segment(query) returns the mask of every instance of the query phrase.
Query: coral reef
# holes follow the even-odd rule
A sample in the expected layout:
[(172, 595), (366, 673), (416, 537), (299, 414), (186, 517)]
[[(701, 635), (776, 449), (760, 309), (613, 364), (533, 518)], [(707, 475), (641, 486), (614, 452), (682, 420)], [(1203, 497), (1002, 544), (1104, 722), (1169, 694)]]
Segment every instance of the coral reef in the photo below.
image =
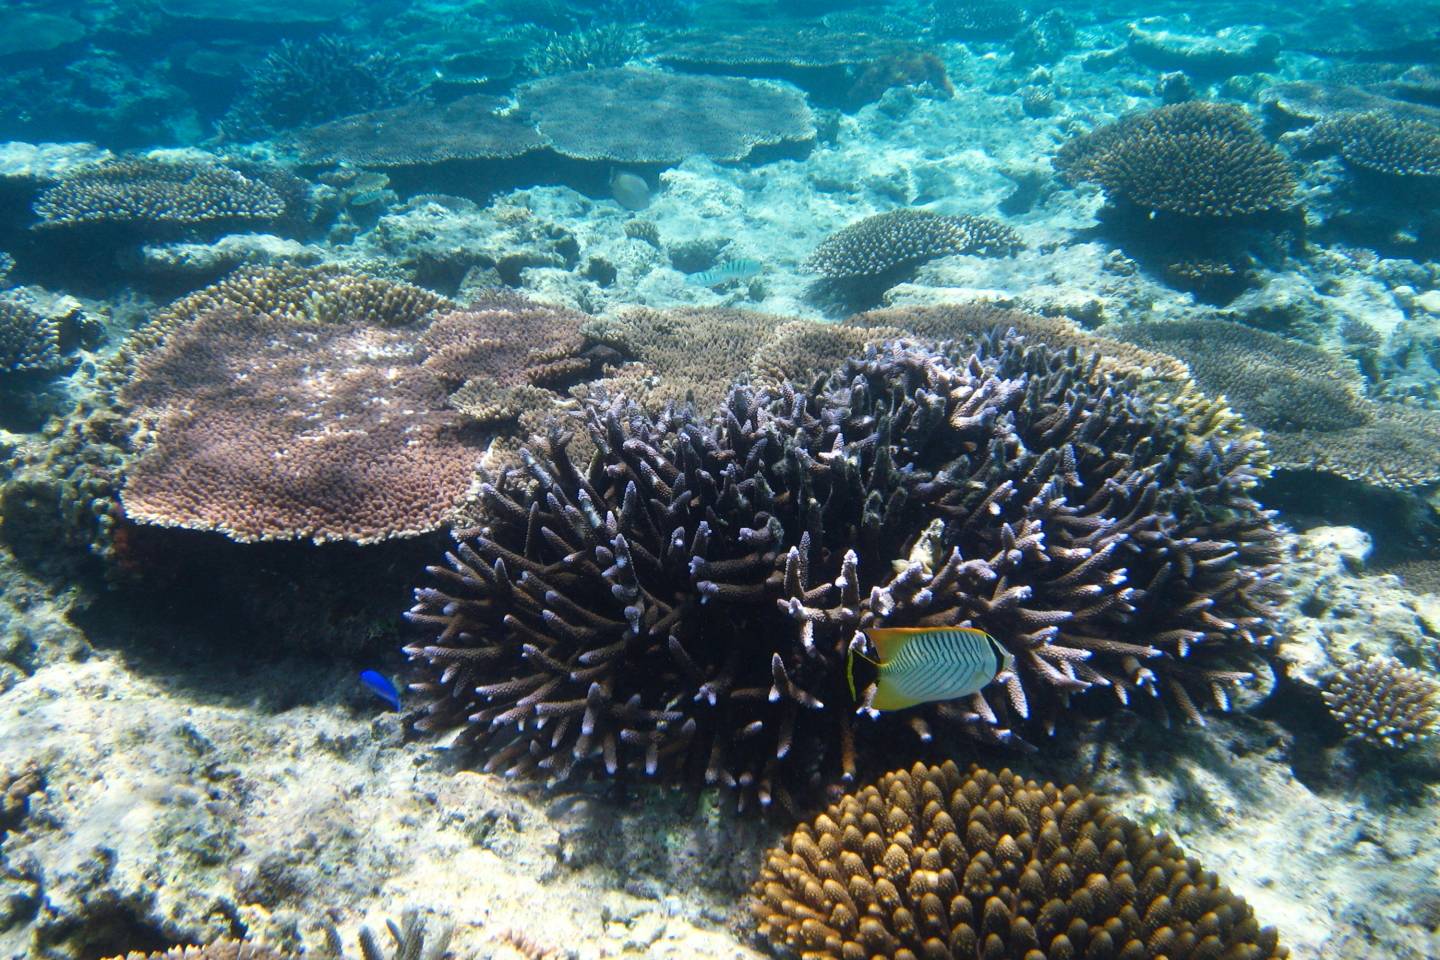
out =
[(656, 412), (666, 404), (691, 399), (701, 411), (709, 411), (723, 399), (733, 380), (747, 371), (752, 356), (764, 351), (773, 334), (786, 318), (754, 312), (714, 308), (661, 310), (639, 309), (625, 310), (612, 320), (595, 322), (587, 330), (588, 334), (642, 364), (645, 371), (623, 371), (627, 396)]
[(1331, 677), (1323, 691), (1324, 700), (1332, 716), (1343, 725), (1349, 734), (1375, 746), (1398, 749), (1429, 740), (1440, 728), (1440, 681), (1418, 670), (1406, 667), (1393, 657), (1374, 656), (1343, 666)]
[(60, 347), (60, 325), (57, 319), (39, 313), (25, 305), (6, 300), (0, 300), (0, 375), (30, 372), (52, 372), (62, 368), (65, 362)]
[(148, 953), (133, 951), (109, 960), (288, 960), (286, 955), (265, 946), (246, 941), (218, 940), (202, 946), (181, 946), (162, 951), (156, 951)]
[(1186, 102), (1135, 114), (1065, 143), (1055, 158), (1056, 168), (1070, 180), (1100, 183), (1109, 202), (1196, 218), (1225, 219), (1286, 209), (1292, 203), (1296, 183), (1288, 161), (1258, 133), (1244, 109), (1232, 104)]
[(1250, 906), (1169, 839), (1114, 813), (1094, 794), (973, 767), (964, 775), (949, 761), (941, 766), (901, 769), (842, 799), (813, 821), (799, 826), (784, 845), (769, 854), (754, 889), (751, 908), (761, 937), (802, 956), (846, 958), (1074, 958), (1275, 958), (1290, 956), (1274, 929), (1260, 927)]
[(1415, 487), (1440, 480), (1440, 414), (1422, 408), (1370, 400), (1364, 396), (1365, 383), (1352, 363), (1316, 347), (1229, 321), (1199, 319), (1107, 326), (1103, 335), (1169, 354), (1185, 362), (1200, 387), (1214, 395), (1223, 395), (1249, 422), (1265, 430), (1275, 468), (1315, 470), (1384, 487)]
[(435, 164), (450, 160), (489, 160), (516, 157), (544, 146), (546, 141), (532, 126), (501, 112), (507, 101), (487, 94), (473, 94), (445, 104), (415, 103), (351, 116), (294, 133), (287, 139), (304, 163), (322, 165), (343, 163), (384, 167)]
[(1364, 384), (1353, 364), (1311, 345), (1229, 321), (1195, 319), (1175, 322), (1108, 325), (1101, 334), (1174, 356), (1186, 363), (1199, 386), (1215, 395), (1224, 395), (1250, 423), (1270, 431), (1293, 431), (1298, 429), (1339, 430), (1368, 421), (1370, 404), (1364, 397)]
[[(455, 928), (453, 923), (441, 922), (432, 930), (419, 908), (411, 907), (403, 910), (399, 923), (387, 918), (384, 925), (392, 941), (390, 949), (385, 949), (373, 930), (367, 926), (362, 926), (359, 933), (362, 960), (442, 960), (447, 955)], [(332, 921), (322, 925), (325, 941), (323, 949), (315, 951), (318, 955), (336, 960), (344, 960), (343, 936)]]
[(453, 517), (470, 487), (473, 465), (490, 443), (495, 427), (528, 409), (543, 410), (572, 384), (593, 374), (612, 353), (584, 343), (579, 315), (509, 294), (492, 294), (461, 310), (418, 288), (335, 271), (282, 268), (246, 273), (179, 301), (155, 319), (120, 397), (150, 429), (150, 442), (127, 470), (122, 500), (129, 518), (146, 523), (221, 531), (238, 541), (302, 538), (363, 543), (433, 531)]
[(1018, 234), (997, 220), (973, 216), (945, 216), (922, 210), (901, 209), (874, 215), (850, 225), (823, 241), (805, 263), (807, 269), (831, 279), (876, 278), (949, 254), (972, 254), (984, 256), (1001, 256), (1015, 252), (1023, 246)]
[[(891, 345), (848, 363), (815, 393), (763, 393), (737, 386), (709, 419), (688, 408), (650, 415), (624, 401), (590, 402), (584, 428), (599, 457), (586, 474), (575, 468), (560, 432), (523, 454), (524, 478), (506, 474), (481, 486), (482, 516), (417, 596), (409, 618), (435, 635), (406, 647), (422, 678), (414, 687), (428, 702), (421, 729), (461, 728), (460, 742), (480, 747), (487, 769), (568, 777), (613, 776), (724, 784), (748, 800), (787, 808), (857, 770), (871, 741), (890, 744), (904, 730), (928, 743), (933, 723), (991, 740), (1009, 739), (1017, 728), (1050, 730), (1076, 693), (1106, 687), (1121, 703), (1161, 705), (1159, 693), (1192, 720), (1201, 717), (1192, 690), (1223, 705), (1249, 650), (1267, 641), (1278, 546), (1270, 518), (1244, 494), (1263, 467), (1260, 449), (1217, 404), (1138, 399), (1134, 381), (1098, 372), (1095, 359), (993, 338), (954, 362), (913, 346)], [(1000, 688), (896, 718), (854, 721), (842, 667), (855, 631), (879, 625), (972, 624), (990, 631), (1021, 658), (1015, 674)]]
[(1282, 44), (1281, 37), (1262, 28), (1251, 26), (1229, 26), (1210, 33), (1193, 32), (1194, 26), (1187, 21), (1173, 22), (1163, 18), (1147, 18), (1129, 26), (1126, 50), (1136, 61), (1156, 69), (1183, 71), (1195, 80), (1211, 80), (1273, 68)]
[(944, 39), (980, 40), (1004, 39), (1018, 33), (1024, 22), (1024, 8), (1011, 0), (937, 0), (931, 6), (931, 31), (936, 37)]
[(141, 359), (121, 398), (151, 427), (153, 438), (127, 470), (122, 500), (127, 517), (143, 523), (220, 531), (238, 541), (301, 538), (365, 543), (437, 529), (451, 516), (469, 488), (472, 465), (483, 450), (485, 437), (468, 435), (447, 406), (447, 390), (422, 364), (423, 354), (416, 332), (405, 328), (378, 328), (355, 322), (304, 323), (259, 312), (214, 309), (169, 336), (164, 347)]
[(980, 336), (1013, 330), (1025, 338), (1057, 348), (1075, 348), (1086, 354), (1098, 354), (1100, 367), (1118, 373), (1134, 373), (1146, 378), (1181, 383), (1190, 380), (1190, 372), (1186, 365), (1167, 353), (1145, 349), (1128, 342), (1090, 333), (1065, 317), (1050, 317), (982, 303), (923, 306), (907, 306), (868, 311), (845, 318), (843, 325), (864, 328), (899, 329), (919, 337), (936, 341), (957, 340), (970, 343)]
[(535, 81), (517, 92), (520, 105), (557, 152), (577, 159), (633, 163), (677, 163), (698, 154), (718, 160), (738, 160), (748, 156), (755, 147), (813, 140), (815, 133), (813, 117), (800, 92), (765, 82), (731, 77), (693, 76), (640, 68), (614, 68), (573, 73)]
[(996, 219), (966, 215), (946, 216), (923, 210), (899, 209), (867, 217), (846, 227), (824, 240), (801, 267), (819, 275), (811, 296), (823, 305), (845, 312), (873, 306), (883, 292), (906, 278), (920, 264), (947, 255), (1007, 256), (1024, 247), (1019, 235)]
[(244, 92), (219, 123), (226, 139), (259, 139), (283, 131), (318, 124), (354, 114), (398, 105), (412, 93), (414, 84), (405, 77), (396, 58), (386, 53), (366, 52), (345, 36), (327, 35), (308, 41), (283, 40), (249, 73)]
[(532, 74), (544, 76), (576, 71), (620, 67), (644, 54), (647, 46), (643, 34), (635, 28), (616, 23), (612, 23), (585, 30), (554, 35), (528, 54), (523, 63)]
[(297, 325), (348, 322), (384, 328), (411, 326), (435, 310), (453, 305), (447, 300), (429, 291), (331, 267), (284, 267), (243, 268), (219, 282), (177, 300), (153, 315), (130, 339), (112, 364), (123, 374), (136, 358), (163, 344), (170, 334), (207, 314), (227, 311), (260, 314)]
[(101, 222), (143, 225), (172, 224), (194, 224), (215, 221), (273, 220), (285, 214), (287, 206), (279, 193), (263, 182), (216, 163), (191, 160), (173, 162), (147, 159), (120, 160), (70, 173), (40, 194), (33, 207), (42, 228)]
[(1394, 177), (1440, 177), (1440, 128), (1429, 122), (1401, 117), (1389, 112), (1371, 111), (1329, 117), (1315, 124), (1308, 136), (1314, 144), (1334, 146), (1349, 166)]

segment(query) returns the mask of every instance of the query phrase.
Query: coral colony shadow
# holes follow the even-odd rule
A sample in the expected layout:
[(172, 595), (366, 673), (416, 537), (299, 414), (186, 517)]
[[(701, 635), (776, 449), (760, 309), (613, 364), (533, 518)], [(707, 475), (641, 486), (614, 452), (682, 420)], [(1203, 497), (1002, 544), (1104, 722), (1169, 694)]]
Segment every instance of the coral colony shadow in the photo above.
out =
[(1246, 960), (1440, 956), (1440, 177), (1440, 34), (1424, 8), (1391, 0), (1206, 5), (985, 0), (493, 0), (477, 3), (310, 0), (11, 0), (0, 55), (0, 955), (51, 960), (462, 960), (629, 957), (663, 960)]

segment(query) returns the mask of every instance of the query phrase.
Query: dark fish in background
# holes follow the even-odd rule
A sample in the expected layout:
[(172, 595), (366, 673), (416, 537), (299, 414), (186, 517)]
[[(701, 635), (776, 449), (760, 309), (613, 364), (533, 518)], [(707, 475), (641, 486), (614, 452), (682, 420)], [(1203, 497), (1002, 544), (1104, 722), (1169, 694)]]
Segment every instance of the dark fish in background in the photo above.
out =
[(359, 674), (360, 682), (377, 696), (384, 700), (397, 712), (401, 709), (399, 691), (389, 678), (375, 670), (365, 670)]
[(647, 208), (652, 197), (649, 187), (643, 178), (634, 174), (616, 170), (612, 170), (609, 183), (612, 194), (618, 203), (627, 210), (637, 211)]

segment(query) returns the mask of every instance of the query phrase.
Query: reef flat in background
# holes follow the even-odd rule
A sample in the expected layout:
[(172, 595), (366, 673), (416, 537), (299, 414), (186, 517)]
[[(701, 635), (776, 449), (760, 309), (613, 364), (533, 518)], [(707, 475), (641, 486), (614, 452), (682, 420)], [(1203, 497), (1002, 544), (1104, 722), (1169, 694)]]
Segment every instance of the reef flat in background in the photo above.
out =
[[(0, 732), (0, 952), (80, 960), (240, 938), (283, 953), (329, 954), (392, 920), (400, 954), (422, 908), (432, 947), (459, 957), (971, 956), (1183, 954), (1425, 958), (1440, 952), (1436, 873), (1440, 706), (1440, 245), (1440, 45), (1403, 5), (1063, 7), (941, 0), (868, 9), (841, 2), (372, 4), (20, 3), (0, 48)], [(986, 629), (1017, 666), (975, 695), (874, 718), (854, 715), (844, 664), (865, 629), (957, 624)], [(363, 669), (400, 680), (396, 713), (355, 679)]]

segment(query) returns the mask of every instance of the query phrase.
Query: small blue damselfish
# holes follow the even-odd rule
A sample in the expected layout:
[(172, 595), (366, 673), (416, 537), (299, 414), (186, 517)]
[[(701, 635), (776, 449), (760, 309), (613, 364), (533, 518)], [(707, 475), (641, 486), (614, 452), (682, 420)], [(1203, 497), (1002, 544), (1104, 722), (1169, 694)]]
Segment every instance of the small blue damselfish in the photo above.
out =
[(389, 678), (375, 670), (365, 670), (359, 674), (360, 682), (376, 695), (387, 702), (394, 710), (399, 711), (401, 707), (399, 692), (395, 685)]

